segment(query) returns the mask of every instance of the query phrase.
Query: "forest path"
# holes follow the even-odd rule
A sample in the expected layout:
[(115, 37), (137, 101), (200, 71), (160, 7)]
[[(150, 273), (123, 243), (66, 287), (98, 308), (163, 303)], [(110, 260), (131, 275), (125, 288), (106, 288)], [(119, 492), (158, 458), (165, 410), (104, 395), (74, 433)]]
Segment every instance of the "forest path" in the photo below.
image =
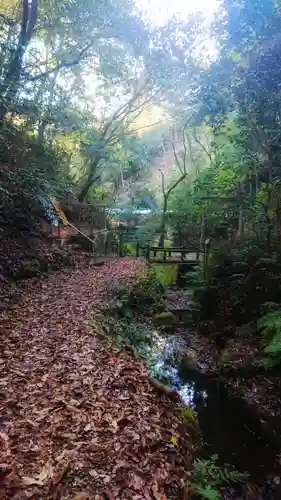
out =
[(169, 402), (157, 395), (149, 383), (144, 364), (100, 340), (89, 324), (91, 314), (103, 308), (110, 283), (114, 278), (130, 284), (136, 273), (144, 264), (142, 260), (126, 258), (108, 262), (102, 267), (81, 266), (75, 271), (57, 273), (30, 288), (22, 301), (1, 314), (0, 401), (0, 493), (1, 499), (73, 499), (77, 500), (96, 499), (165, 499), (168, 492), (168, 498), (180, 498), (182, 486), (187, 480), (186, 467), (190, 461), (189, 454), (184, 451), (184, 459), (179, 447), (171, 451), (171, 436), (177, 436), (179, 443), (185, 431), (180, 419)]

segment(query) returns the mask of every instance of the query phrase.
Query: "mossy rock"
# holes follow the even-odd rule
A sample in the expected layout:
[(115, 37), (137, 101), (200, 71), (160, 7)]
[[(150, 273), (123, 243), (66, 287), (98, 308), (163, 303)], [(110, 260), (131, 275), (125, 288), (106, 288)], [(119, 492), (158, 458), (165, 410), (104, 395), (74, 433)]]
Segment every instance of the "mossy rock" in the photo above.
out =
[(230, 363), (235, 360), (235, 354), (237, 355), (237, 353), (234, 353), (234, 352), (227, 348), (225, 348), (220, 354), (219, 361), (219, 365), (224, 365)]
[(241, 352), (231, 349), (231, 347), (227, 347), (221, 351), (219, 359), (218, 364), (221, 367), (233, 365), (237, 365), (237, 363), (242, 366), (245, 364), (248, 364), (249, 360), (249, 356), (245, 353)]
[(167, 311), (165, 311), (158, 314), (153, 317), (153, 321), (154, 325), (159, 326), (174, 326), (178, 324), (178, 320), (175, 315), (171, 312)]
[(181, 411), (183, 419), (187, 424), (191, 424), (193, 427), (198, 429), (199, 427), (199, 425), (197, 417), (192, 407), (190, 406), (185, 406)]
[(253, 322), (249, 322), (249, 323), (243, 325), (238, 328), (236, 334), (241, 338), (246, 338), (251, 337), (251, 336), (254, 331), (255, 326), (254, 326)]
[(105, 263), (106, 262), (105, 259), (101, 258), (100, 259), (98, 258), (96, 259), (92, 259), (91, 261), (91, 265), (96, 266), (96, 267), (103, 266)]
[(157, 307), (155, 307), (155, 312), (154, 310), (155, 314), (157, 311), (159, 316), (160, 313), (162, 313), (166, 311), (166, 304), (164, 299), (160, 298), (158, 304), (157, 302)]
[(200, 370), (198, 364), (198, 360), (197, 355), (195, 350), (190, 348), (187, 348), (186, 350), (182, 352), (181, 361), (181, 368), (182, 370), (199, 372)]

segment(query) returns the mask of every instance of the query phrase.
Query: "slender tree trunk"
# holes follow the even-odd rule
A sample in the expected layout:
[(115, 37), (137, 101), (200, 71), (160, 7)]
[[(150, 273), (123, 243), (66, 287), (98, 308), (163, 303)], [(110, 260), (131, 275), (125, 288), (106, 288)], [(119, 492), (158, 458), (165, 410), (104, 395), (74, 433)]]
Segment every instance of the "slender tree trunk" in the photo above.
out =
[(168, 197), (166, 194), (164, 197), (163, 204), (163, 208), (161, 224), (160, 229), (159, 247), (165, 248), (164, 247), (165, 240), (165, 236), (167, 217), (168, 201)]
[(275, 204), (276, 224), (276, 234), (277, 246), (277, 250), (280, 257), (281, 251), (281, 227), (280, 210), (281, 206), (280, 205), (280, 194), (278, 188), (276, 188), (275, 193)]
[(81, 190), (80, 195), (79, 193), (78, 200), (81, 202), (83, 202), (89, 191), (91, 187), (97, 178), (96, 173), (98, 164), (99, 164), (101, 158), (100, 157), (96, 157), (92, 163), (91, 162), (89, 174), (85, 183)]
[(272, 224), (271, 219), (269, 214), (270, 212), (270, 207), (272, 203), (273, 181), (273, 170), (272, 168), (274, 159), (275, 158), (270, 156), (269, 159), (268, 177), (267, 188), (267, 208), (266, 212), (267, 224), (267, 241), (268, 251), (270, 251), (271, 245), (272, 228)]
[(238, 239), (242, 239), (244, 235), (244, 214), (242, 205), (240, 205), (239, 208), (239, 214), (238, 231)]
[(205, 237), (205, 208), (201, 218), (200, 236), (200, 249), (202, 249), (204, 245)]
[(51, 74), (51, 80), (48, 87), (48, 101), (44, 112), (38, 128), (38, 140), (39, 142), (43, 142), (47, 125), (51, 106), (53, 102), (55, 90), (55, 87), (58, 75), (58, 69), (53, 75), (53, 77)]

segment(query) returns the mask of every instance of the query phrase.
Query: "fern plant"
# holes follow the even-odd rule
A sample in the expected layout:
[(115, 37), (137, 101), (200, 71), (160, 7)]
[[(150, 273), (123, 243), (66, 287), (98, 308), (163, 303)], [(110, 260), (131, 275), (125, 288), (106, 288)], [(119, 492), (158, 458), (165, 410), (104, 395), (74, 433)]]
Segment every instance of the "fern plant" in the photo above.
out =
[(193, 288), (194, 290), (199, 289), (206, 286), (206, 280), (204, 279), (202, 270), (200, 266), (194, 266), (194, 268), (190, 271), (184, 274), (185, 278), (187, 284)]
[(209, 486), (199, 486), (199, 485), (193, 490), (197, 493), (196, 494), (200, 495), (203, 499), (208, 500), (221, 500), (222, 498), (220, 493), (218, 489), (214, 489), (213, 487)]
[(262, 316), (258, 322), (258, 328), (261, 332), (263, 337), (264, 351), (268, 358), (263, 360), (263, 365), (268, 368), (275, 366), (281, 362), (281, 309), (276, 310), (268, 312)]
[(147, 326), (124, 319), (120, 319), (114, 321), (111, 331), (112, 337), (113, 335), (117, 343), (121, 347), (129, 347), (133, 348), (137, 351), (139, 356), (145, 358), (149, 355), (151, 350), (152, 332)]
[(111, 292), (111, 298), (108, 303), (107, 310), (108, 314), (112, 317), (117, 319), (121, 318), (132, 319), (132, 311), (130, 301), (129, 289), (119, 282), (115, 282), (112, 287)]
[(214, 455), (207, 459), (198, 459), (194, 461), (192, 477), (192, 488), (195, 493), (208, 500), (215, 500), (222, 499), (219, 490), (220, 487), (239, 483), (246, 480), (248, 476), (246, 473), (241, 473), (233, 467), (229, 466), (220, 467), (217, 463), (218, 455)]

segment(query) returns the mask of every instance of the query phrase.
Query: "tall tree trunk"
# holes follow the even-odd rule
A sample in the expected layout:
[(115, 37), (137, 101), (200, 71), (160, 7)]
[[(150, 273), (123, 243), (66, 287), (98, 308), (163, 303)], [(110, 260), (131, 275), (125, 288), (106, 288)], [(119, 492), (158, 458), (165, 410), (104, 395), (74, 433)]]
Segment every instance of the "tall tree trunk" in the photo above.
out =
[(43, 142), (45, 134), (45, 130), (46, 130), (47, 123), (44, 118), (43, 118), (40, 123), (38, 129), (38, 142), (41, 143)]
[(37, 20), (37, 0), (22, 0), (22, 14), (21, 27), (18, 40), (18, 43), (11, 60), (3, 83), (0, 88), (0, 96), (1, 100), (0, 109), (0, 120), (3, 120), (6, 112), (14, 102), (17, 93), (19, 88), (20, 79), (22, 71), (23, 58), (33, 33)]

